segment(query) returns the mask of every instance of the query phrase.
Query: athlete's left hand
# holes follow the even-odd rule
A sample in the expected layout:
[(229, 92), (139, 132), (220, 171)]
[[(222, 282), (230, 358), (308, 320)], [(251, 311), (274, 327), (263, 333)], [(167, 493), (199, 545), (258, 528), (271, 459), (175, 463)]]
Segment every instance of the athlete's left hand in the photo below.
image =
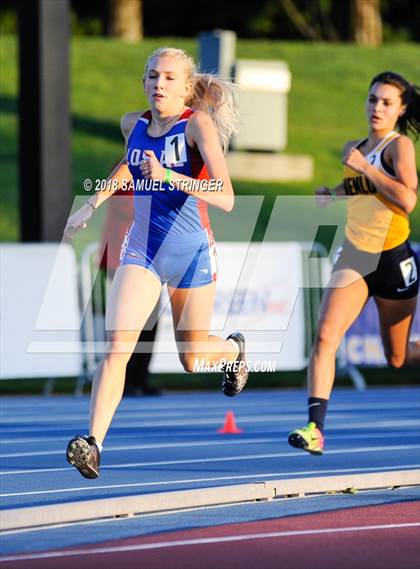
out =
[(326, 187), (321, 187), (316, 189), (315, 194), (315, 200), (317, 207), (323, 208), (326, 207), (331, 204), (334, 199), (334, 197), (330, 189)]
[(147, 156), (147, 158), (141, 160), (140, 165), (141, 172), (144, 178), (148, 179), (157, 180), (164, 180), (165, 176), (165, 170), (158, 161), (154, 151), (150, 150), (145, 150), (143, 154)]
[(364, 174), (365, 169), (368, 164), (367, 160), (365, 158), (361, 152), (357, 148), (353, 147), (346, 153), (343, 159), (343, 164), (349, 167), (360, 174)]

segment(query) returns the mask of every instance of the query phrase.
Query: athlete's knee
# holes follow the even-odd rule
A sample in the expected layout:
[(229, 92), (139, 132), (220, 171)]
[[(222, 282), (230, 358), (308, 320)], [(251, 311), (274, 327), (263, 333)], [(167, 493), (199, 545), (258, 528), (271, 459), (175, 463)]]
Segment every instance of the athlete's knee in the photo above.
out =
[(314, 342), (314, 348), (317, 349), (323, 348), (333, 350), (337, 350), (341, 341), (341, 335), (337, 333), (336, 328), (330, 324), (323, 321), (318, 327)]
[(107, 350), (106, 351), (105, 358), (109, 361), (123, 365), (126, 365), (131, 356), (135, 346), (136, 339), (138, 338), (138, 334), (130, 331), (113, 331), (108, 334)]
[(197, 371), (197, 365), (201, 358), (202, 357), (198, 354), (192, 353), (180, 353), (179, 356), (180, 361), (185, 371), (189, 373), (192, 373)]

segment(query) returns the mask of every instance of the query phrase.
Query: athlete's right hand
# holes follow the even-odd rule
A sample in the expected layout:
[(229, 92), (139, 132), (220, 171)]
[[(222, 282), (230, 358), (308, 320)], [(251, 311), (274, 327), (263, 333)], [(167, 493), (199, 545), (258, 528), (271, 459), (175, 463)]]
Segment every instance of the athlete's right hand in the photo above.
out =
[(326, 187), (319, 187), (315, 192), (315, 201), (318, 208), (327, 207), (333, 200), (333, 196), (330, 189)]
[(94, 210), (92, 205), (85, 203), (82, 207), (70, 216), (67, 222), (63, 235), (63, 241), (71, 241), (79, 230), (87, 228), (87, 222), (92, 216)]

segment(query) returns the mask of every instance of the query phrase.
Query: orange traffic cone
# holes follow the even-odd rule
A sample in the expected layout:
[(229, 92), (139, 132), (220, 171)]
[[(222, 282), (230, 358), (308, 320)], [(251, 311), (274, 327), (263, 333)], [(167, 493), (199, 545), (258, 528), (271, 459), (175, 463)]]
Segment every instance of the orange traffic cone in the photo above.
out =
[(243, 432), (243, 430), (237, 427), (233, 411), (228, 411), (226, 414), (225, 422), (222, 428), (218, 429), (217, 433), (224, 434), (239, 434)]

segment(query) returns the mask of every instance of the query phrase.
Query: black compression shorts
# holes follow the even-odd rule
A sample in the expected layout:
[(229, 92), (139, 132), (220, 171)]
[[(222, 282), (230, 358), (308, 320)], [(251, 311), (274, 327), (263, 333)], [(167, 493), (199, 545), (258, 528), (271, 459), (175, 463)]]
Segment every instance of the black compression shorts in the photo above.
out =
[(370, 296), (375, 296), (387, 299), (407, 299), (417, 296), (419, 288), (419, 261), (415, 253), (407, 241), (396, 247), (378, 254), (367, 253), (358, 249), (346, 239), (337, 252), (337, 256), (333, 268), (333, 272), (343, 269), (352, 269), (361, 274), (367, 284)]

